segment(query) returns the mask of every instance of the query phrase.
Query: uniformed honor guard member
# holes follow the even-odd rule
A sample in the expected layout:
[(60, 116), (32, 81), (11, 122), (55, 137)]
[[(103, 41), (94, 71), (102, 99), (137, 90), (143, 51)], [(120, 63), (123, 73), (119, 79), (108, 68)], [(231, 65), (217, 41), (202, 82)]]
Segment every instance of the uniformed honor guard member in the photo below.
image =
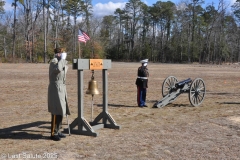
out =
[(64, 52), (63, 54), (63, 49), (61, 48), (55, 48), (54, 50), (55, 54), (55, 58), (52, 59), (50, 63), (49, 70), (49, 76), (48, 97), (48, 110), (51, 114), (52, 118), (51, 123), (51, 134), (50, 138), (55, 141), (58, 141), (67, 136), (63, 135), (60, 130), (62, 123), (63, 116), (70, 115), (67, 99), (66, 83), (65, 85), (66, 79), (66, 74), (68, 69), (66, 57), (66, 53)]
[(135, 84), (137, 85), (137, 102), (139, 107), (149, 107), (146, 104), (146, 97), (148, 85), (148, 80), (149, 74), (147, 66), (148, 62), (148, 59), (145, 59), (140, 61), (142, 65), (138, 68), (138, 72), (136, 82)]

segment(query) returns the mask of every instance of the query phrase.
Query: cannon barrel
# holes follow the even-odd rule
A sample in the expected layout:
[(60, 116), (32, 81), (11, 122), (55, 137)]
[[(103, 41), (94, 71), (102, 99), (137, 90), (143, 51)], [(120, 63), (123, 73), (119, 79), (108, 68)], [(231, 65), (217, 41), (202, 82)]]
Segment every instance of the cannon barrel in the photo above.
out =
[(192, 82), (192, 81), (189, 77), (188, 79), (181, 81), (175, 84), (175, 87), (178, 88), (183, 88), (184, 85)]

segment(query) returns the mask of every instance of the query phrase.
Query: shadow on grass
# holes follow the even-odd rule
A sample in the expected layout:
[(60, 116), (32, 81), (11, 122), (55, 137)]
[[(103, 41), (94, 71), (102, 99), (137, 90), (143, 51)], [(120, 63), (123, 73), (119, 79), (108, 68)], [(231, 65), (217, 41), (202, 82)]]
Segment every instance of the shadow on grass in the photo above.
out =
[[(166, 105), (167, 106), (161, 107), (159, 108), (171, 107), (194, 107), (190, 104), (178, 104), (174, 103), (176, 104), (170, 103)], [(152, 107), (153, 108), (157, 108), (159, 107), (156, 107), (156, 103), (159, 102), (155, 100), (151, 100), (148, 102), (154, 103)]]
[[(126, 108), (135, 107), (133, 108), (139, 107), (137, 105), (135, 106), (126, 105), (116, 104), (108, 104), (108, 106), (115, 107), (128, 107)], [(97, 104), (98, 107), (102, 107), (104, 105), (100, 104)]]
[(225, 92), (207, 92), (207, 94), (218, 95), (239, 95), (239, 93), (235, 93)]
[[(163, 107), (163, 108), (166, 107), (192, 107), (192, 105), (190, 104), (175, 104), (169, 103), (169, 104)], [(133, 107), (134, 108), (138, 108), (137, 104), (136, 106), (125, 105), (119, 104), (108, 104), (108, 106), (115, 107), (124, 107), (129, 108)], [(148, 100), (147, 103), (154, 103), (154, 104), (158, 102), (159, 101), (153, 100)], [(104, 105), (100, 104), (97, 104), (98, 107), (102, 107)], [(154, 105), (151, 107), (155, 108), (157, 107), (154, 107)]]
[(215, 103), (224, 104), (240, 104), (240, 102), (217, 102)]
[(0, 129), (0, 139), (30, 139), (35, 140), (44, 139), (48, 139), (50, 138), (42, 135), (46, 131), (41, 131), (32, 129), (28, 129), (33, 127), (44, 128), (49, 128), (50, 131), (50, 127), (45, 126), (41, 126), (41, 125), (50, 123), (51, 122), (41, 121), (36, 121), (38, 122), (34, 122), (26, 124), (18, 125), (7, 128)]
[(174, 107), (194, 107), (190, 104), (170, 104), (167, 106)]

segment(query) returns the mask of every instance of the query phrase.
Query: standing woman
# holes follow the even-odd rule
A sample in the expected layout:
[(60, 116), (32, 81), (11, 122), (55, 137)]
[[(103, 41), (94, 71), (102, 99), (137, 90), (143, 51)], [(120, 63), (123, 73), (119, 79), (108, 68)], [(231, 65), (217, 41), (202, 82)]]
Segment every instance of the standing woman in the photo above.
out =
[(66, 137), (65, 135), (61, 133), (60, 128), (62, 124), (62, 122), (63, 116), (70, 115), (67, 99), (66, 83), (66, 75), (68, 68), (66, 59), (66, 55), (65, 51), (63, 54), (63, 49), (61, 48), (55, 48), (54, 50), (55, 54), (55, 58), (52, 59), (50, 63), (49, 70), (49, 76), (48, 97), (48, 110), (51, 114), (52, 118), (51, 123), (51, 136), (50, 138), (55, 141), (58, 141)]
[(138, 76), (136, 80), (137, 90), (137, 102), (139, 107), (149, 107), (146, 104), (146, 97), (148, 85), (148, 80), (149, 74), (147, 66), (148, 60), (149, 59), (145, 59), (140, 61), (142, 65), (138, 68)]

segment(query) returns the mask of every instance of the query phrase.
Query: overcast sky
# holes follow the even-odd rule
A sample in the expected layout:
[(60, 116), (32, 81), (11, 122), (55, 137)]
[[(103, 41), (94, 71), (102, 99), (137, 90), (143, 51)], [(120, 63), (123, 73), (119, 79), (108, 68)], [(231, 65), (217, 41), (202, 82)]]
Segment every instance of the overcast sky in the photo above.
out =
[[(93, 8), (93, 14), (97, 16), (101, 16), (113, 14), (114, 12), (117, 8), (121, 8), (122, 9), (125, 5), (126, 2), (128, 2), (128, 0), (111, 0), (113, 1), (105, 0), (92, 0)], [(13, 0), (6, 0), (6, 3), (4, 7), (5, 9), (5, 11), (12, 11), (13, 9), (13, 7), (11, 7)], [(205, 5), (209, 5), (213, 3), (214, 3), (216, 7), (218, 6), (219, 2), (219, 0), (205, 0)], [(153, 6), (151, 5), (157, 2), (157, 0), (143, 0), (143, 2), (149, 6)], [(237, 0), (224, 0), (224, 1), (226, 4), (227, 5), (232, 5)], [(189, 0), (169, 0), (176, 4), (178, 4), (182, 1), (191, 1)], [(161, 0), (164, 1), (169, 1), (167, 0)], [(229, 7), (230, 9), (230, 6)]]

